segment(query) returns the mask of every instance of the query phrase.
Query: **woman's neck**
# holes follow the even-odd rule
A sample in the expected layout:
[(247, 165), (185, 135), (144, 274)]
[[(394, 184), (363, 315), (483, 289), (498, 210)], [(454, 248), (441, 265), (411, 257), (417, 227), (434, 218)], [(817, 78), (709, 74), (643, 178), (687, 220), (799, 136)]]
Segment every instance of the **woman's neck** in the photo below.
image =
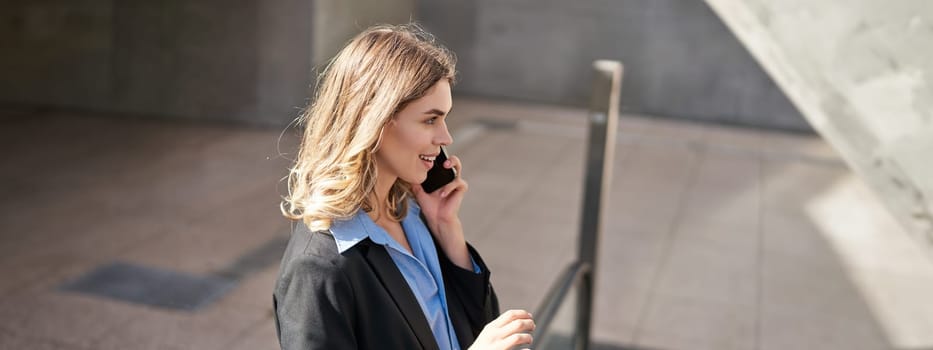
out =
[(376, 180), (374, 192), (370, 195), (375, 198), (371, 198), (372, 208), (373, 209), (369, 214), (372, 219), (377, 222), (381, 219), (388, 219), (392, 216), (386, 217), (386, 213), (387, 200), (389, 193), (397, 179), (397, 176), (379, 176)]
[(381, 227), (397, 242), (410, 253), (412, 251), (407, 239), (398, 221), (396, 221), (393, 215), (389, 215), (386, 209), (388, 196), (394, 184), (398, 180), (398, 176), (382, 175), (376, 178), (375, 190), (371, 195), (376, 198), (372, 198), (373, 210), (367, 213), (375, 224)]

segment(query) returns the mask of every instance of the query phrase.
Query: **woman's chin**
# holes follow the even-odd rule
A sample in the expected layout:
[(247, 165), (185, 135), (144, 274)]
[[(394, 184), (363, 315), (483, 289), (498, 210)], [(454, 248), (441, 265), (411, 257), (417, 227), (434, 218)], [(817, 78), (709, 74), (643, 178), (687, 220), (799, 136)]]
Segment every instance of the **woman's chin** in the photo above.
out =
[(420, 184), (424, 182), (427, 177), (427, 173), (413, 176), (402, 177), (399, 179), (412, 185), (416, 184)]

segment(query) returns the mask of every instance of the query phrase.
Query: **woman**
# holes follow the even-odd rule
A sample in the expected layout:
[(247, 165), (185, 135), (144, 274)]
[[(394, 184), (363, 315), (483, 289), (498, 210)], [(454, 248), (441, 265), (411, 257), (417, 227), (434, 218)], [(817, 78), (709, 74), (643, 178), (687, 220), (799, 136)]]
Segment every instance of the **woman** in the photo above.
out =
[(300, 119), (305, 128), (297, 158), (289, 176), (289, 193), (282, 205), (284, 216), (297, 221), (283, 259), (274, 293), (275, 323), (282, 349), (509, 349), (517, 345), (530, 344), (534, 324), (529, 313), (513, 309), (498, 316), (497, 298), (489, 282), (489, 271), (476, 251), (466, 243), (458, 212), (468, 186), (462, 178), (462, 163), (453, 155), (444, 165), (460, 174), (454, 181), (429, 194), (420, 187), (441, 147), (453, 142), (444, 121), (452, 105), (450, 89), (455, 73), (454, 57), (417, 26), (380, 26), (368, 29), (350, 41), (329, 64), (320, 81), (314, 101)]

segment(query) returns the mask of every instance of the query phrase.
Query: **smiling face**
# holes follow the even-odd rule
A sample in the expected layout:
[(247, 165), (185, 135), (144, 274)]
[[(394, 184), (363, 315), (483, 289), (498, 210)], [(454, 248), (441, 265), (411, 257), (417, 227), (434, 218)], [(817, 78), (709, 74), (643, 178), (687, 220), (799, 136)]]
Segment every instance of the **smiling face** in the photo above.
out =
[(442, 79), (430, 88), (423, 97), (412, 101), (396, 114), (384, 129), (382, 141), (375, 155), (376, 165), (380, 179), (400, 179), (410, 184), (419, 184), (425, 180), (428, 171), (433, 165), (434, 157), (439, 154), (441, 145), (449, 145), (453, 141), (446, 124), (446, 117), (452, 106), (450, 85), (447, 79)]

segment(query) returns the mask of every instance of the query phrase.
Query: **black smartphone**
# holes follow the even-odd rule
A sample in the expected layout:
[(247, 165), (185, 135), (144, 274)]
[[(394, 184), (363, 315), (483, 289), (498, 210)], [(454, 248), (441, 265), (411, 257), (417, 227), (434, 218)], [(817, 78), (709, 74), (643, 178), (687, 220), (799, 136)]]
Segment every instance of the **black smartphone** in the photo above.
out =
[(448, 158), (445, 146), (441, 146), (439, 155), (435, 159), (432, 168), (428, 171), (426, 179), (421, 185), (425, 192), (431, 193), (449, 183), (453, 181), (457, 176), (455, 168), (446, 169), (443, 165)]

